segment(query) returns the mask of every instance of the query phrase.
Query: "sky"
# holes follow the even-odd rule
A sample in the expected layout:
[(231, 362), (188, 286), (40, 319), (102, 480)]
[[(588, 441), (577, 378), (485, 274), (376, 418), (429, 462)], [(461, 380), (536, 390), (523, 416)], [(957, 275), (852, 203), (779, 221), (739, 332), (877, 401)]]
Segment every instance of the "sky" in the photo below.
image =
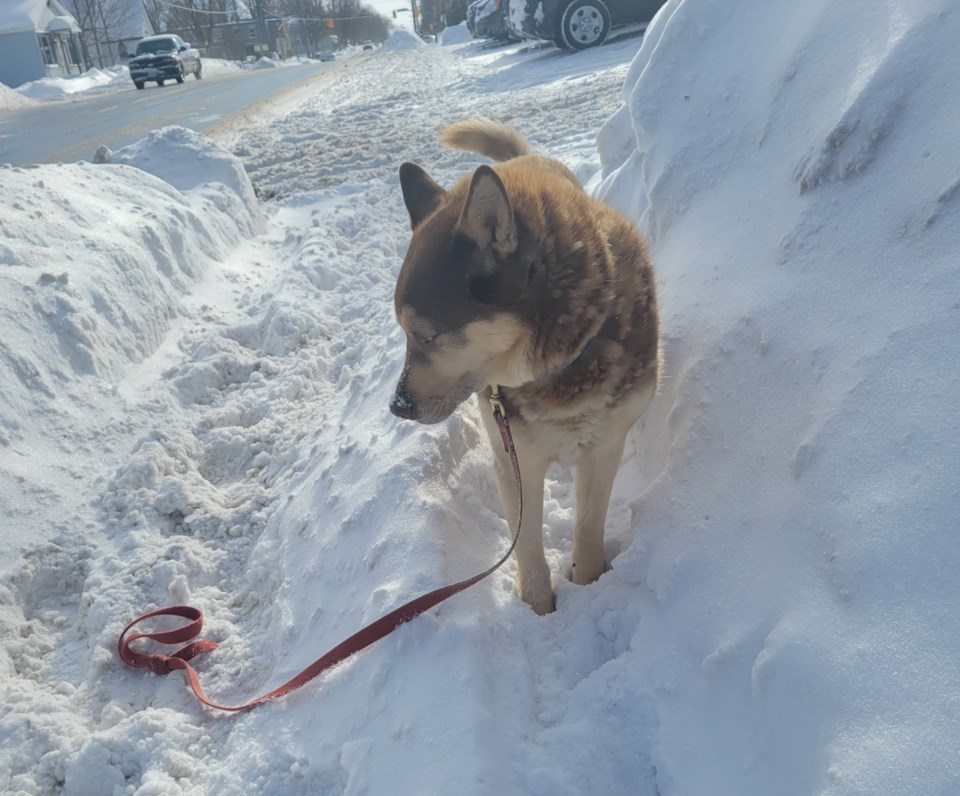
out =
[[(861, 10), (827, 1), (746, 0), (732, 9), (707, 0), (669, 0), (645, 34), (577, 54), (529, 45), (427, 45), (406, 34), (219, 127), (216, 140), (173, 126), (93, 162), (0, 170), (0, 380), (0, 791), (18, 794), (321, 794), (750, 795), (955, 793), (960, 787), (960, 592), (955, 475), (960, 467), (956, 361), (960, 187), (958, 13), (949, 0), (913, 0)], [(514, 562), (291, 696), (241, 715), (221, 716), (197, 704), (178, 671), (163, 678), (121, 665), (115, 650), (118, 632), (139, 613), (176, 602), (201, 607), (216, 650), (194, 660), (205, 690), (223, 703), (238, 703), (275, 687), (361, 626), (419, 594), (487, 568), (509, 545), (477, 403), (428, 428), (395, 418), (387, 408), (403, 363), (404, 339), (394, 317), (393, 291), (410, 235), (396, 168), (410, 159), (447, 187), (484, 160), (437, 143), (441, 124), (482, 113), (510, 122), (640, 228), (655, 264), (665, 371), (657, 398), (628, 437), (606, 524), (606, 573), (588, 587), (568, 581), (576, 498), (569, 466), (552, 467), (545, 482), (543, 533), (558, 609), (540, 618), (516, 597)]]

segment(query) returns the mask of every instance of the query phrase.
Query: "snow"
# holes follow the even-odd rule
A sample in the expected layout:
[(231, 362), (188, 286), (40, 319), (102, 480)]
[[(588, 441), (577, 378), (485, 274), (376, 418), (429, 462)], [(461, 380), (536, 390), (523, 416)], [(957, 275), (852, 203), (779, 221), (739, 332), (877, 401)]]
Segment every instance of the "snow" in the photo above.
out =
[[(44, 78), (26, 83), (12, 90), (0, 83), (0, 112), (7, 110), (19, 110), (33, 105), (30, 100), (39, 101), (60, 100), (71, 96), (95, 92), (103, 92), (133, 90), (128, 67), (124, 65), (118, 65), (102, 69), (92, 68), (81, 75), (65, 78), (60, 77)], [(237, 62), (218, 59), (203, 59), (203, 69), (206, 76), (241, 70), (241, 65)], [(18, 95), (26, 100), (28, 104), (21, 104), (13, 94)]]
[(8, 111), (23, 110), (38, 106), (37, 102), (0, 82), (0, 112)]
[(279, 63), (276, 61), (268, 57), (262, 56), (255, 61), (254, 63), (249, 65), (249, 68), (254, 69), (271, 69), (279, 67)]
[(406, 29), (395, 29), (380, 47), (381, 51), (386, 53), (411, 50), (426, 46), (424, 41), (420, 37)]
[(45, 78), (25, 83), (15, 89), (20, 95), (35, 100), (45, 100), (59, 98), (69, 95), (85, 92), (119, 83), (124, 85), (130, 82), (129, 71), (124, 67), (115, 67), (104, 70), (92, 68), (81, 75), (69, 78), (57, 77)]
[(450, 26), (446, 28), (440, 33), (439, 38), (441, 43), (448, 46), (462, 44), (472, 41), (472, 37), (465, 21), (454, 26)]
[(8, 33), (30, 31), (34, 31), (40, 19), (47, 10), (47, 0), (19, 0), (19, 2), (10, 2), (0, 5), (0, 33)]
[[(864, 10), (830, 2), (669, 0), (645, 35), (576, 54), (522, 45), (488, 49), (472, 44), (377, 52), (269, 107), (277, 114), (216, 143), (173, 127), (94, 163), (0, 169), (0, 371), (0, 705), (0, 791), (13, 793), (518, 794), (922, 794), (960, 791), (960, 549), (956, 537), (958, 276), (960, 156), (957, 127), (960, 14), (951, 0), (911, 0)], [(178, 601), (202, 606), (216, 650), (196, 662), (208, 694), (236, 703), (276, 686), (362, 625), (422, 592), (482, 570), (509, 545), (475, 404), (434, 428), (399, 421), (386, 410), (403, 356), (391, 296), (409, 234), (395, 169), (409, 158), (446, 186), (481, 160), (436, 144), (438, 125), (475, 113), (510, 120), (645, 230), (657, 268), (667, 369), (660, 395), (630, 438), (607, 521), (609, 572), (588, 588), (568, 583), (574, 499), (569, 471), (551, 469), (546, 486), (545, 533), (559, 610), (539, 618), (515, 597), (511, 565), (282, 701), (228, 718), (199, 707), (180, 678), (124, 669), (115, 654), (116, 634), (136, 613)]]

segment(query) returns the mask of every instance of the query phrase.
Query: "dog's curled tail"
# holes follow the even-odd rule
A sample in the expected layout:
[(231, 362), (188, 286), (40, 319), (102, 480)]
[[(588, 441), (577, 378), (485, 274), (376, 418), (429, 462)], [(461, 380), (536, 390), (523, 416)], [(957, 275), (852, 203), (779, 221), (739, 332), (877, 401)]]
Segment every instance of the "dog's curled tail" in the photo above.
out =
[(449, 147), (479, 153), (497, 161), (504, 161), (533, 152), (526, 138), (515, 129), (500, 122), (485, 117), (477, 117), (450, 124), (443, 128), (440, 135), (440, 142)]

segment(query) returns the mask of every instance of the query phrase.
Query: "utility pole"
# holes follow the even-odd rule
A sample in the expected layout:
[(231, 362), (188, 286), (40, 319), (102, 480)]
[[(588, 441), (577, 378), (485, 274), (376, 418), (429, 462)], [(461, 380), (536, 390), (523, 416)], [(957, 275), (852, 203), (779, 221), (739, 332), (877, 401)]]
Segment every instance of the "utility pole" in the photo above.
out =
[(260, 53), (269, 50), (269, 41), (263, 4), (264, 0), (254, 0), (256, 17), (256, 22), (258, 37), (261, 46)]

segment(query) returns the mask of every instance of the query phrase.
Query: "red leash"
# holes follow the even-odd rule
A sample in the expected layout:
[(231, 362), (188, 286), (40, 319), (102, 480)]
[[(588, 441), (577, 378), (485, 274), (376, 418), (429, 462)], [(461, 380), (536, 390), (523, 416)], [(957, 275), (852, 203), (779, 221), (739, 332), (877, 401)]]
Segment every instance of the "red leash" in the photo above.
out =
[[(243, 711), (290, 693), (332, 667), (385, 637), (401, 625), (490, 575), (506, 562), (518, 542), (523, 510), (522, 487), (518, 459), (499, 390), (495, 386), (490, 401), (506, 452), (510, 457), (518, 487), (518, 520), (510, 548), (500, 560), (488, 569), (468, 579), (437, 589), (412, 600), (363, 628), (333, 648), (287, 682), (270, 692), (237, 706), (224, 706), (209, 699), (203, 691), (196, 673), (189, 661), (198, 655), (218, 648), (214, 642), (203, 640), (192, 641), (201, 633), (203, 620), (201, 610), (188, 606), (173, 606), (146, 613), (127, 625), (118, 639), (118, 653), (123, 662), (134, 668), (148, 668), (158, 675), (164, 675), (177, 668), (185, 671), (194, 693), (200, 701), (210, 707), (226, 711)], [(175, 616), (189, 620), (187, 624), (167, 631), (128, 634), (139, 622), (157, 616)], [(138, 639), (146, 639), (168, 645), (192, 642), (172, 654), (137, 652), (130, 647)]]

